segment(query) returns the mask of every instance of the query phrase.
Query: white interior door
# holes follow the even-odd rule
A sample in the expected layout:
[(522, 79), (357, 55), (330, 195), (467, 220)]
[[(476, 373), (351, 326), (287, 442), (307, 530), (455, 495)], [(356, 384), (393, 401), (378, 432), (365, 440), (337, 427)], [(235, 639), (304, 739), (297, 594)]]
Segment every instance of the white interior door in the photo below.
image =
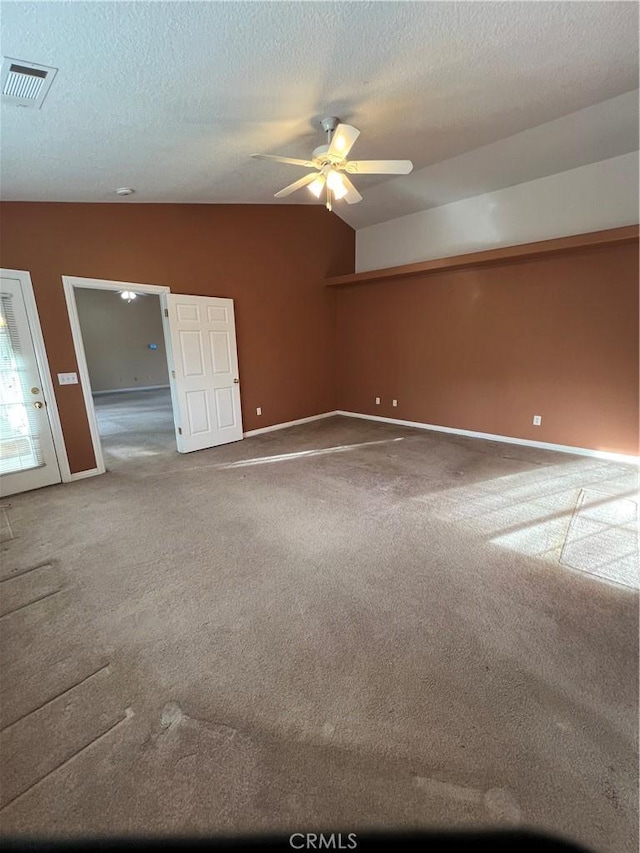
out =
[(0, 494), (5, 496), (61, 482), (61, 477), (45, 398), (21, 282), (19, 278), (2, 275), (0, 279)]
[(170, 361), (171, 384), (175, 415), (177, 448), (179, 452), (189, 452), (239, 440), (243, 437), (233, 299), (166, 294), (167, 318), (171, 348)]

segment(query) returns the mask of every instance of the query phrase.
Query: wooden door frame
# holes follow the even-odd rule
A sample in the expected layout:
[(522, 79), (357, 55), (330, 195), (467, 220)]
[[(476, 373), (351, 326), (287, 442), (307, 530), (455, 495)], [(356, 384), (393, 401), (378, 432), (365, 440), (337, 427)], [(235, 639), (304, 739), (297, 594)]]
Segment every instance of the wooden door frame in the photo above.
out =
[(17, 279), (20, 283), (36, 360), (42, 386), (43, 396), (46, 402), (48, 418), (52, 434), (57, 464), (62, 482), (70, 482), (73, 478), (69, 468), (67, 453), (50, 369), (31, 278), (30, 271), (1, 268), (0, 273), (3, 277)]
[(62, 279), (80, 382), (87, 414), (96, 466), (95, 468), (72, 475), (71, 479), (81, 478), (103, 474), (106, 470), (93, 398), (75, 293), (76, 288), (116, 291), (129, 290), (143, 294), (159, 296), (162, 314), (162, 324), (169, 375), (171, 376), (170, 353), (170, 342), (165, 321), (166, 295), (171, 289), (167, 286), (146, 284), (63, 275)]

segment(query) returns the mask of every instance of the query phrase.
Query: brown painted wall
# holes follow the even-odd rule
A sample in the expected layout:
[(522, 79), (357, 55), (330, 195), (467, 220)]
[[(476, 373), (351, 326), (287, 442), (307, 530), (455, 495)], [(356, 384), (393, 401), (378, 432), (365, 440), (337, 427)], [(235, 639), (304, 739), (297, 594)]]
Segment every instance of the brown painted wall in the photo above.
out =
[[(272, 206), (6, 203), (1, 206), (1, 266), (31, 271), (52, 374), (77, 370), (61, 283), (61, 274), (168, 285), (175, 292), (232, 297), (235, 301), (244, 426), (248, 430), (328, 411), (334, 408), (504, 435), (631, 454), (638, 453), (638, 250), (629, 244), (411, 278), (337, 288), (324, 288), (323, 278), (353, 271), (354, 232), (322, 207)], [(95, 466), (80, 386), (55, 387), (72, 472)], [(543, 415), (542, 427), (531, 426), (533, 413)]]
[[(325, 276), (353, 272), (355, 234), (349, 226), (320, 206), (181, 205), (16, 203), (1, 205), (1, 267), (30, 271), (52, 374), (77, 370), (61, 280), (63, 274), (170, 286), (173, 292), (234, 298), (235, 304), (244, 429), (254, 429), (335, 409), (335, 293), (322, 285)], [(95, 466), (80, 386), (55, 387), (72, 473)], [(256, 417), (256, 406), (262, 406), (263, 417)]]
[[(638, 454), (638, 248), (632, 243), (609, 248), (580, 250), (568, 254), (410, 278), (338, 288), (339, 409), (489, 433), (630, 454)], [(532, 427), (533, 414), (542, 414), (542, 426)], [(376, 396), (382, 397), (380, 406), (373, 404)]]

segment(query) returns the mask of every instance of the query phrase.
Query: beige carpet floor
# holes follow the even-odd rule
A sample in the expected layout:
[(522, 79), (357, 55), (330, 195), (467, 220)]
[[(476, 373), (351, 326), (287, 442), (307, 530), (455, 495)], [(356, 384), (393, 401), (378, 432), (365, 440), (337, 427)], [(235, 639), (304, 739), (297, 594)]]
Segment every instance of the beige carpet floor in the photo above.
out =
[(606, 853), (637, 851), (637, 604), (633, 510), (637, 496), (637, 469), (621, 464), (350, 419), (332, 418), (186, 456), (175, 453), (165, 394), (100, 398), (99, 413), (109, 468), (108, 474), (3, 500), (9, 530), (2, 545), (1, 831), (6, 834), (57, 836), (478, 827), (526, 827), (548, 831)]

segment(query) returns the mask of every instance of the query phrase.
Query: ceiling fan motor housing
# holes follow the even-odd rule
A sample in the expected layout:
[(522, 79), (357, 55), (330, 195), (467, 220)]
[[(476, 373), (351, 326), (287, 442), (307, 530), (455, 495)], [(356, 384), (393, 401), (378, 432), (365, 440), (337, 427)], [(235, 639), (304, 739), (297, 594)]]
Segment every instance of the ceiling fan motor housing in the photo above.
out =
[(335, 165), (343, 162), (343, 158), (337, 155), (328, 155), (330, 145), (326, 144), (314, 149), (312, 153), (312, 160), (321, 166), (328, 165)]

